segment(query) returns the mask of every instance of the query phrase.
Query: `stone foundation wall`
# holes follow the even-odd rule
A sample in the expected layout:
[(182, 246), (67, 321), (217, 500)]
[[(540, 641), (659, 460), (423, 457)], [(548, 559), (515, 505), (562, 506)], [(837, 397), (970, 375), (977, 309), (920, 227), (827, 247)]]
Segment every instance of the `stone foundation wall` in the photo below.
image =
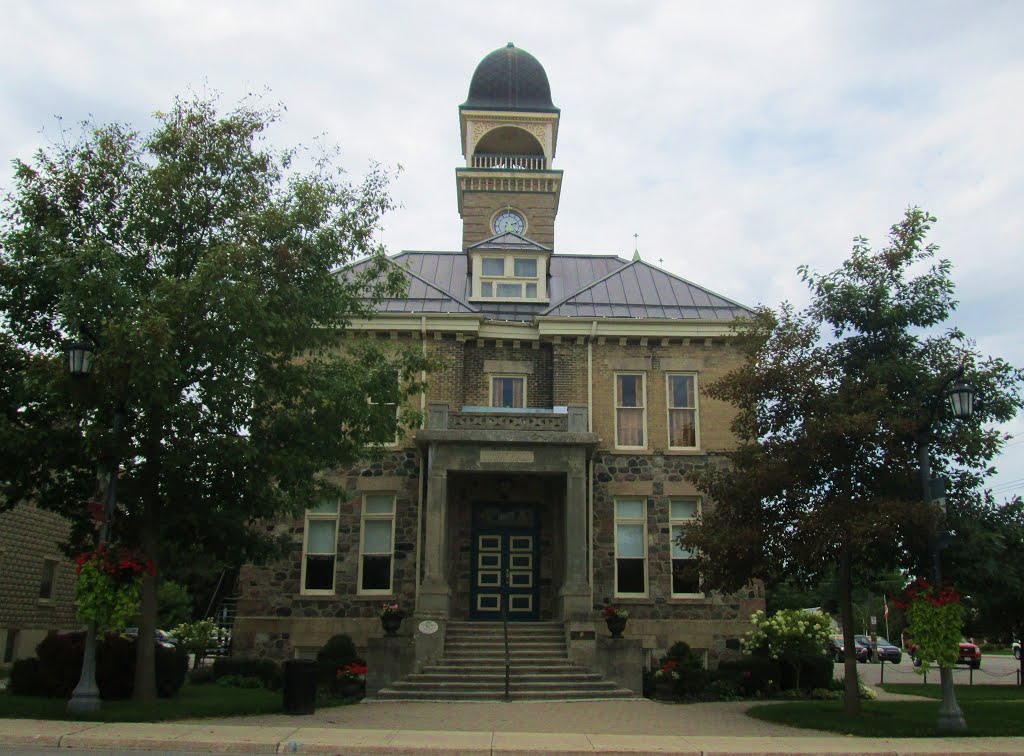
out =
[[(607, 598), (631, 612), (630, 633), (650, 636), (645, 646), (662, 649), (678, 639), (690, 642), (687, 634), (699, 639), (695, 646), (719, 653), (728, 637), (738, 637), (749, 628), (749, 617), (754, 611), (765, 608), (763, 591), (758, 585), (736, 594), (709, 593), (702, 597), (672, 597), (671, 527), (669, 520), (669, 502), (672, 497), (700, 495), (684, 477), (686, 471), (707, 461), (711, 457), (655, 454), (631, 456), (598, 451), (593, 460), (594, 492), (593, 506), (594, 550), (593, 582), (595, 602)], [(615, 497), (644, 498), (647, 505), (647, 597), (615, 597)]]
[[(360, 646), (370, 634), (380, 635), (379, 612), (383, 601), (397, 600), (410, 614), (414, 607), (416, 584), (415, 574), (418, 512), (419, 453), (411, 449), (392, 452), (379, 459), (334, 472), (331, 476), (344, 487), (346, 498), (339, 506), (334, 592), (329, 595), (303, 595), (301, 584), (305, 519), (301, 517), (272, 527), (291, 542), (291, 552), (285, 559), (263, 565), (244, 565), (240, 572), (240, 595), (232, 649), (237, 655), (291, 658), (297, 649), (319, 648), (331, 635), (341, 632), (349, 633)], [(395, 516), (392, 591), (390, 595), (361, 595), (358, 590), (359, 544), (363, 493), (395, 493)]]

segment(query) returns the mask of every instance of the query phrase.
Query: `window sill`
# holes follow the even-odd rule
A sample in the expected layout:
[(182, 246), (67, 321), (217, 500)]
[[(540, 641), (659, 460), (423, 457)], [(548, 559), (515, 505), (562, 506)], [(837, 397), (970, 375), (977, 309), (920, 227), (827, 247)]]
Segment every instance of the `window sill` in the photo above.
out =
[(47, 607), (51, 608), (55, 606), (55, 603), (54, 599), (45, 599), (39, 598), (41, 599), (37, 599), (37, 606), (43, 607)]
[(669, 448), (663, 453), (666, 455), (691, 456), (704, 455), (708, 452), (698, 447), (691, 448)]
[(652, 599), (647, 595), (630, 594), (623, 596), (615, 596), (613, 599), (614, 602), (622, 604), (627, 604), (644, 605), (652, 603)]
[(365, 601), (397, 600), (399, 597), (392, 592), (384, 593), (376, 593), (360, 592), (355, 595), (350, 597), (352, 600)]
[(672, 604), (689, 604), (702, 602), (707, 599), (707, 595), (702, 593), (696, 593), (692, 594), (675, 594), (670, 597), (669, 602)]
[(301, 590), (299, 595), (303, 598), (314, 599), (332, 599), (337, 598), (336, 590)]

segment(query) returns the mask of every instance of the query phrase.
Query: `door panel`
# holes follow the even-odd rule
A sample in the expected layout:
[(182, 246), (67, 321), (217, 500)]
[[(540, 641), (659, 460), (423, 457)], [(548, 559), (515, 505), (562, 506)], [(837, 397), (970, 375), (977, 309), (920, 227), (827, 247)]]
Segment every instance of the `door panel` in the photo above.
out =
[[(474, 520), (470, 607), (470, 614), (473, 619), (486, 619), (501, 620), (504, 612), (510, 621), (536, 620), (539, 616), (538, 536), (533, 505), (487, 505), (479, 507)], [(516, 522), (514, 526), (500, 526), (509, 520)]]

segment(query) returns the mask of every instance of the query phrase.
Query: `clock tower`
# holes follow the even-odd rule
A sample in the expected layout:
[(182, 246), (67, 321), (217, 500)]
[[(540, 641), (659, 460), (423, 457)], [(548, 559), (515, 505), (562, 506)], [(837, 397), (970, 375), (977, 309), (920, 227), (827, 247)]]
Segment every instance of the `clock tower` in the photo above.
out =
[(467, 165), (456, 169), (458, 209), (463, 222), (463, 250), (502, 233), (511, 232), (551, 249), (554, 242), (554, 220), (558, 209), (562, 172), (551, 168), (555, 153), (560, 112), (552, 103), (548, 79), (542, 66), (533, 56), (510, 43), (486, 56), (477, 66), (471, 81), (467, 101), (459, 106), (462, 148)]

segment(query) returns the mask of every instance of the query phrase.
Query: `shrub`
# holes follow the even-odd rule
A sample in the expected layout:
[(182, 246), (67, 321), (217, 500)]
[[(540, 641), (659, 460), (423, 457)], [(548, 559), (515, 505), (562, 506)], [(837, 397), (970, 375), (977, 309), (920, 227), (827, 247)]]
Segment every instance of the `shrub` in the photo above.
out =
[(190, 683), (194, 685), (209, 684), (216, 682), (213, 667), (200, 667), (192, 669), (188, 676)]
[(746, 652), (753, 655), (764, 654), (790, 668), (793, 674), (793, 682), (790, 687), (802, 688), (808, 686), (801, 681), (801, 660), (812, 655), (825, 656), (827, 643), (831, 631), (829, 618), (822, 613), (803, 610), (781, 610), (768, 618), (763, 611), (757, 611), (751, 617), (753, 628), (742, 642)]
[(707, 684), (705, 688), (705, 694), (720, 700), (731, 700), (741, 697), (743, 692), (741, 687), (735, 678), (730, 677), (724, 677), (717, 673), (711, 673)]
[(171, 634), (176, 640), (179, 646), (183, 647), (187, 652), (194, 655), (194, 667), (198, 667), (211, 644), (212, 640), (217, 633), (217, 627), (213, 620), (207, 619), (193, 622), (179, 624), (172, 629)]
[(259, 659), (238, 657), (227, 657), (216, 659), (213, 664), (213, 680), (219, 680), (222, 676), (230, 675), (255, 677), (261, 680), (264, 686), (269, 689), (277, 689), (281, 687), (282, 681), (282, 674), (279, 666), (273, 660), (263, 658)]
[(317, 660), (319, 669), (318, 676), (322, 684), (331, 685), (335, 682), (337, 671), (358, 660), (356, 650), (353, 642), (347, 634), (339, 634), (331, 637), (317, 653)]
[(779, 664), (773, 660), (759, 656), (749, 656), (740, 659), (724, 661), (719, 663), (718, 674), (720, 679), (732, 680), (739, 686), (745, 697), (766, 697), (772, 694), (778, 689), (778, 685), (781, 675), (781, 669)]
[(782, 665), (781, 672), (780, 689), (785, 690), (797, 688), (804, 690), (829, 687), (833, 678), (834, 664), (828, 657), (817, 654), (795, 656), (790, 663)]
[(184, 684), (188, 671), (188, 658), (187, 653), (182, 647), (167, 648), (157, 645), (156, 652), (156, 684), (158, 696), (166, 698), (174, 697)]
[[(38, 644), (36, 650), (39, 661), (39, 677), (40, 695), (52, 697), (69, 698), (80, 679), (86, 633), (76, 632), (49, 635)], [(100, 652), (97, 647), (97, 660)], [(99, 678), (99, 669), (96, 676)]]
[(690, 646), (684, 641), (676, 641), (668, 650), (666, 654), (666, 660), (674, 659), (677, 663), (677, 668), (682, 675), (686, 670), (703, 670), (703, 660), (701, 656), (691, 650)]
[(41, 696), (46, 694), (41, 684), (40, 665), (38, 658), (33, 657), (16, 660), (10, 669), (9, 688), (10, 693), (16, 695)]
[[(84, 653), (85, 632), (50, 635), (37, 645), (39, 695), (63, 698), (70, 697), (80, 678)], [(112, 632), (98, 639), (96, 647), (96, 681), (102, 699), (115, 700), (130, 697), (133, 692), (136, 650), (136, 640)], [(181, 650), (156, 645), (156, 684), (158, 694), (163, 697), (174, 696), (183, 684), (188, 660)]]

